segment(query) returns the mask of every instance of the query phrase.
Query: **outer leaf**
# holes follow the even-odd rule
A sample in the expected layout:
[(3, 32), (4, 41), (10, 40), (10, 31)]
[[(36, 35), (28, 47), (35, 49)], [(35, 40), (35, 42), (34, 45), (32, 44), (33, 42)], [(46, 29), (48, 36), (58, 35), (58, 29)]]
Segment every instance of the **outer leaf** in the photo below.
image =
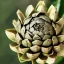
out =
[(63, 56), (64, 58), (64, 44), (61, 44), (61, 49), (58, 53), (57, 56)]
[(58, 18), (58, 14), (56, 8), (52, 5), (51, 5), (48, 10), (47, 13), (47, 14), (51, 20), (53, 20), (54, 23)]
[(36, 53), (34, 54), (30, 53), (26, 53), (28, 58), (32, 60), (37, 58), (38, 57), (40, 53)]
[(60, 20), (56, 22), (60, 25), (61, 25), (62, 28), (64, 25), (64, 14), (60, 19)]
[(45, 59), (41, 58), (43, 59), (39, 58), (35, 61), (39, 64), (45, 64)]
[(24, 16), (22, 12), (18, 9), (17, 11), (17, 15), (18, 17), (21, 21), (24, 20)]
[(15, 37), (16, 33), (17, 33), (15, 29), (11, 28), (13, 29), (6, 29), (5, 32), (8, 38), (11, 40), (15, 42)]
[(44, 1), (39, 1), (36, 7), (36, 11), (39, 12), (47, 13), (46, 12), (46, 7)]
[(20, 48), (19, 46), (19, 51), (21, 54), (25, 54), (29, 49), (30, 48)]
[(59, 35), (58, 38), (59, 42), (63, 42), (64, 40), (64, 35)]
[(34, 11), (34, 7), (31, 5), (29, 5), (26, 10), (25, 15), (28, 16)]
[(19, 45), (15, 43), (13, 44), (9, 44), (11, 50), (17, 53), (19, 53), (18, 46)]
[(47, 61), (45, 62), (49, 64), (54, 64), (55, 60), (56, 60), (55, 56), (53, 57), (48, 57)]
[(57, 24), (52, 23), (52, 25), (54, 28), (54, 29), (57, 36), (59, 34), (61, 30), (61, 26)]
[(26, 55), (25, 53), (24, 55), (19, 53), (18, 56), (19, 61), (21, 62), (30, 61), (30, 60)]

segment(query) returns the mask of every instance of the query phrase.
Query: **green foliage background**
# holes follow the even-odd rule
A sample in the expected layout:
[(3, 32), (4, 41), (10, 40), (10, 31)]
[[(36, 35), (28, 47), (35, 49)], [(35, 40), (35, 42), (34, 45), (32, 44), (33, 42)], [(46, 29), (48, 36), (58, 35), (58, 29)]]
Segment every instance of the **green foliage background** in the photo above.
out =
[[(5, 29), (10, 28), (12, 28), (13, 27), (12, 22), (13, 19), (17, 19), (16, 13), (17, 9), (19, 9), (24, 13), (26, 9), (26, 8), (29, 4), (33, 4), (35, 7), (36, 5), (39, 0), (0, 0), (0, 64), (31, 64), (31, 62), (20, 63), (17, 57), (16, 53), (12, 52), (9, 47), (9, 43), (12, 43), (12, 41), (11, 41), (6, 37), (5, 33)], [(64, 0), (45, 0), (46, 4), (47, 2), (47, 7), (48, 7), (52, 4), (56, 7), (59, 13), (59, 17), (61, 17), (64, 13)], [(64, 59), (61, 57), (59, 57), (56, 62), (56, 64), (64, 64)]]

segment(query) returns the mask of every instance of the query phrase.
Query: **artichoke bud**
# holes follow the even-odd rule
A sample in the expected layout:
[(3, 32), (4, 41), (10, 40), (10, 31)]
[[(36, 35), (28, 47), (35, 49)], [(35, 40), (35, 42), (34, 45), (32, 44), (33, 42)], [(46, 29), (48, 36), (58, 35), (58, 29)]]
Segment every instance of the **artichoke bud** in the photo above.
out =
[[(9, 29), (5, 30), (5, 32), (8, 38), (14, 42), (16, 42), (12, 45), (11, 43), (10, 46), (11, 50), (17, 53), (18, 55), (18, 59), (19, 57), (20, 62), (31, 61), (32, 61), (32, 64), (46, 64), (44, 63), (54, 64), (55, 60), (58, 55), (60, 56), (64, 55), (64, 54), (61, 53), (60, 50), (61, 52), (61, 47), (64, 48), (64, 47), (62, 47), (64, 40), (64, 27), (63, 29), (64, 25), (64, 20), (63, 22), (64, 18), (64, 15), (59, 21), (58, 14), (56, 9), (52, 4), (50, 7), (47, 12), (46, 7), (44, 1), (39, 1), (35, 9), (32, 5), (30, 5), (28, 6), (25, 13), (25, 17), (23, 14), (19, 9), (17, 12), (18, 20), (16, 21), (17, 20), (13, 20), (13, 23), (12, 23), (15, 29)], [(52, 56), (55, 58), (50, 57)], [(62, 51), (63, 50), (64, 50), (63, 48)], [(62, 52), (64, 53), (63, 51)], [(63, 55), (60, 55), (61, 54)]]

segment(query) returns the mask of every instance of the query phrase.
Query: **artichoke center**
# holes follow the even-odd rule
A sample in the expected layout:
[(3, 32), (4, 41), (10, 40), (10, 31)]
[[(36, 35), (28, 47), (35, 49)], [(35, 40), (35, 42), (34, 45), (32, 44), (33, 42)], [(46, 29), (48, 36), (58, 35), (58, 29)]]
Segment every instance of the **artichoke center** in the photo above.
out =
[(51, 24), (47, 21), (46, 20), (48, 19), (45, 20), (41, 18), (37, 18), (39, 17), (36, 18), (35, 17), (33, 21), (32, 19), (32, 24), (34, 21), (34, 23), (32, 27), (33, 27), (35, 31), (41, 32), (45, 35), (53, 35), (53, 28)]
[[(46, 38), (51, 37), (54, 33), (54, 31), (51, 23), (50, 22), (51, 20), (45, 15), (38, 15), (38, 16), (25, 19), (24, 23), (26, 30), (25, 34), (25, 38), (28, 38), (27, 36), (29, 35), (30, 36), (33, 38), (36, 37), (36, 39), (42, 39), (44, 38), (42, 37), (46, 36)], [(29, 36), (29, 38), (30, 40), (31, 38)], [(26, 36), (26, 34), (27, 34), (27, 35)], [(35, 37), (35, 35), (36, 35), (36, 36)], [(40, 37), (41, 38), (39, 38), (39, 37)]]

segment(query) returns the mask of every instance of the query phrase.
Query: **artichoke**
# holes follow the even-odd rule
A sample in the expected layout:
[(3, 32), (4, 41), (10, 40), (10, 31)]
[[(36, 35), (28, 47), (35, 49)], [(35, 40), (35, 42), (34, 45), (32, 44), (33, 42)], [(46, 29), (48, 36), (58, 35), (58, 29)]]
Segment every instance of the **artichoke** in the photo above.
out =
[(13, 24), (14, 28), (10, 29), (6, 29), (5, 32), (8, 38), (14, 42), (16, 43), (14, 43), (9, 45), (11, 50), (17, 53), (19, 61), (22, 62), (28, 61), (32, 61), (32, 64), (43, 64), (47, 63), (50, 64), (54, 64), (56, 60), (57, 57), (60, 56), (64, 56), (64, 44), (63, 46), (64, 38), (64, 28), (63, 30), (64, 26), (64, 16), (62, 16), (62, 17), (59, 21), (58, 14), (58, 13), (55, 7), (52, 5), (49, 7), (48, 11), (47, 11), (44, 1), (39, 1), (35, 9), (34, 8), (32, 5), (29, 5), (26, 10), (25, 15), (25, 17), (23, 14), (18, 8), (17, 12), (18, 20), (16, 21), (17, 20), (13, 20)]

